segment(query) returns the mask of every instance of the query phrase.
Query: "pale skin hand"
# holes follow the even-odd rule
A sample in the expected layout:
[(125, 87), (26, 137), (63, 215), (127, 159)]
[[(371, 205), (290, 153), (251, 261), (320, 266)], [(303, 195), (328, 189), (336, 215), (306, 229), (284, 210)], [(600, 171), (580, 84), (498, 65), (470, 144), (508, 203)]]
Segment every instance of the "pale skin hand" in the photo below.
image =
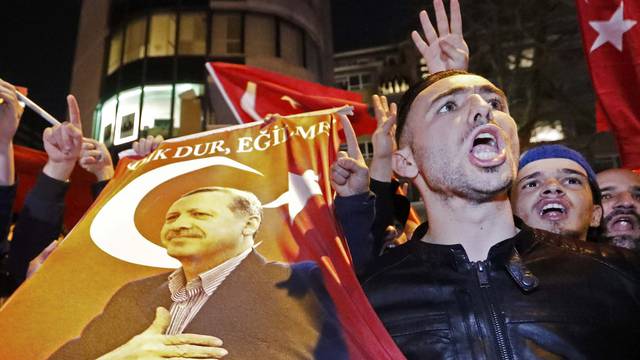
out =
[(372, 135), (373, 153), (373, 157), (370, 167), (370, 176), (374, 179), (383, 182), (390, 182), (393, 174), (391, 162), (393, 152), (396, 150), (395, 137), (395, 126), (397, 114), (397, 107), (395, 103), (388, 104), (387, 98), (384, 96), (373, 95), (372, 97), (375, 116), (377, 123), (377, 127)]
[(153, 135), (149, 135), (145, 138), (141, 138), (133, 143), (132, 148), (138, 155), (144, 157), (156, 149), (159, 145), (164, 139), (160, 134), (155, 137), (151, 136)]
[(70, 120), (59, 125), (55, 125), (46, 129), (43, 133), (43, 144), (48, 156), (48, 160), (43, 169), (43, 173), (52, 178), (62, 181), (66, 181), (70, 176), (75, 164), (81, 153), (83, 140), (82, 131), (82, 127), (79, 108), (76, 100), (73, 95), (68, 95), (67, 100)]
[(345, 197), (363, 193), (369, 191), (369, 172), (361, 152), (359, 148), (355, 132), (348, 118), (343, 115), (339, 115), (342, 124), (346, 139), (348, 152), (346, 153), (342, 151), (338, 153), (338, 159), (331, 165), (331, 176), (330, 180), (332, 186), (339, 196)]
[(422, 55), (426, 62), (427, 67), (430, 73), (453, 69), (462, 70), (468, 70), (469, 54), (469, 49), (463, 37), (460, 7), (458, 0), (451, 0), (450, 5), (450, 12), (451, 22), (449, 23), (443, 2), (442, 0), (434, 0), (433, 4), (435, 9), (438, 32), (437, 33), (430, 21), (426, 11), (421, 11), (419, 16), (425, 39), (423, 39), (417, 31), (413, 31), (411, 35), (413, 41), (418, 50)]
[(16, 90), (14, 86), (7, 82), (0, 80), (0, 186), (9, 186), (15, 184), (15, 175), (13, 149), (13, 145), (12, 141), (19, 125), (20, 119), (24, 110), (18, 102), (15, 92)]
[(156, 310), (156, 316), (152, 324), (145, 331), (135, 336), (125, 344), (110, 352), (98, 358), (97, 360), (146, 360), (165, 359), (169, 358), (174, 359), (220, 359), (229, 353), (228, 351), (221, 347), (223, 343), (220, 339), (212, 336), (193, 334), (164, 335), (170, 321), (170, 314), (168, 310), (159, 306)]
[(78, 163), (85, 170), (95, 175), (98, 181), (103, 181), (110, 180), (114, 174), (114, 169), (111, 156), (105, 145), (93, 139), (87, 138), (83, 139), (82, 149)]

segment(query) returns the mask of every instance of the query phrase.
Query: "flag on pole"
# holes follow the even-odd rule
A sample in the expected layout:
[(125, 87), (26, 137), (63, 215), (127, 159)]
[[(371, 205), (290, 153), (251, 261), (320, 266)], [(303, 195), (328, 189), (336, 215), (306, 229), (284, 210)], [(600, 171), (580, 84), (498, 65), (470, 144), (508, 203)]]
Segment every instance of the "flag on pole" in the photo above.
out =
[(576, 0), (579, 20), (581, 27), (584, 48), (597, 100), (596, 107), (596, 126), (598, 131), (612, 131), (618, 143), (623, 165), (628, 168), (640, 168), (640, 100), (640, 39), (640, 2), (633, 0)]
[(368, 112), (368, 105), (363, 102), (360, 94), (307, 81), (244, 65), (216, 62), (210, 62), (206, 67), (213, 79), (217, 91), (221, 94), (238, 123), (244, 123), (261, 120), (268, 114), (288, 115), (348, 105), (354, 107), (354, 116), (350, 119), (357, 135), (371, 134), (376, 129), (376, 122)]

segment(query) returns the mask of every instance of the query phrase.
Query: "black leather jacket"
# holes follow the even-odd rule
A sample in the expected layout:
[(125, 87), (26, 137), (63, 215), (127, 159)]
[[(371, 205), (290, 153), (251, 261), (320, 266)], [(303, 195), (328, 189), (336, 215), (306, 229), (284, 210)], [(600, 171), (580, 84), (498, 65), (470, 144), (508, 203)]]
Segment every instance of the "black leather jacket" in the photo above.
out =
[[(533, 230), (518, 222), (519, 234), (492, 247), (486, 261), (470, 263), (461, 245), (445, 246), (413, 240), (374, 260), (361, 277), (361, 282), (370, 302), (398, 346), (408, 359), (632, 359), (640, 359), (640, 267), (636, 254), (616, 248), (566, 239), (541, 230)], [(342, 225), (353, 226), (356, 220), (352, 217)], [(363, 201), (354, 206), (362, 211)], [(340, 212), (348, 213), (349, 205)]]

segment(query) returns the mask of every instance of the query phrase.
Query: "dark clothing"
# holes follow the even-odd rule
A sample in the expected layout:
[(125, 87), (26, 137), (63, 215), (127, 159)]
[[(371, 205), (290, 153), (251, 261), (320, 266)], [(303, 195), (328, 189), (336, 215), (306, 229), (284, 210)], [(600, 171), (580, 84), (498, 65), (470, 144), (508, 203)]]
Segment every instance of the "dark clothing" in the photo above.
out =
[(92, 196), (95, 201), (102, 191), (106, 186), (108, 184), (109, 180), (102, 180), (104, 181), (99, 181), (91, 185), (91, 190)]
[[(544, 231), (531, 229), (523, 224), (517, 224), (521, 230), (515, 237), (493, 245), (486, 261), (470, 262), (461, 244), (449, 246), (430, 244), (416, 239), (389, 251), (386, 255), (376, 259), (361, 280), (363, 288), (376, 312), (407, 359), (500, 359), (564, 358), (573, 359), (625, 359), (638, 358), (640, 354), (640, 264), (636, 255), (620, 249), (566, 239)], [(354, 213), (342, 208), (338, 213), (367, 214), (359, 207)], [(355, 239), (359, 245), (367, 240)], [(336, 201), (336, 206), (349, 203)], [(366, 227), (366, 218), (359, 222)]]
[(16, 184), (9, 186), (0, 186), (0, 257), (4, 257), (8, 255), (9, 247), (8, 236), (12, 218), (12, 211), (15, 199), (17, 189), (17, 185)]
[[(64, 198), (69, 186), (68, 182), (59, 181), (41, 173), (37, 179), (34, 186), (27, 196), (15, 226), (6, 261), (5, 275), (6, 276), (2, 291), (4, 295), (10, 294), (25, 280), (29, 262), (39, 254), (53, 241), (57, 239), (62, 229), (64, 206)], [(9, 214), (8, 218), (10, 223), (10, 212), (12, 207), (8, 207)], [(6, 221), (3, 209), (2, 222)], [(6, 239), (6, 233), (3, 238)]]
[[(320, 270), (313, 262), (298, 263), (290, 266), (278, 263), (267, 263), (258, 253), (252, 252), (240, 264), (222, 283), (182, 332), (216, 336), (224, 341), (223, 347), (229, 351), (229, 359), (347, 359), (348, 355), (332, 302), (324, 287)], [(71, 341), (58, 350), (51, 358), (67, 360), (96, 358), (126, 343), (133, 337), (148, 328), (155, 316), (155, 309), (160, 306), (170, 309), (172, 303), (167, 278), (169, 273), (165, 273), (126, 284), (111, 299), (102, 313), (87, 325), (79, 338)]]

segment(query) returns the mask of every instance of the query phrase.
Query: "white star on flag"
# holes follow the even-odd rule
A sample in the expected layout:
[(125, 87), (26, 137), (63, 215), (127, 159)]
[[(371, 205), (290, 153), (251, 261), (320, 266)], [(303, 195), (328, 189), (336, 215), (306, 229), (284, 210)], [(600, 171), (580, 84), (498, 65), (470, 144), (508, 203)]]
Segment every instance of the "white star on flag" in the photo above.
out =
[(622, 52), (623, 50), (622, 42), (623, 34), (633, 27), (638, 22), (634, 20), (623, 19), (623, 2), (621, 2), (619, 7), (608, 21), (589, 21), (590, 26), (594, 28), (598, 32), (598, 36), (594, 42), (590, 50), (590, 53), (608, 42), (612, 44), (617, 49)]

